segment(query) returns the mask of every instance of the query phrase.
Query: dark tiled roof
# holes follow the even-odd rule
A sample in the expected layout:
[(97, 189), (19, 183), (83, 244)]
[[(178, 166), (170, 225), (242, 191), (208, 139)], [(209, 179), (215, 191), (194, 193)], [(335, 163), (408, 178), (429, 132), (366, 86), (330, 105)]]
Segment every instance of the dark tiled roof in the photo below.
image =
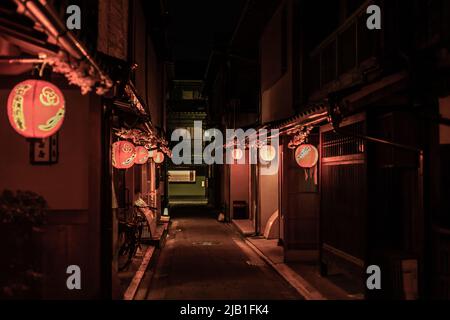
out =
[(319, 116), (329, 111), (325, 104), (316, 104), (318, 105), (313, 105), (294, 115), (288, 118), (278, 120), (264, 124), (262, 127), (269, 129), (279, 129), (290, 125), (294, 125), (298, 123), (299, 125), (303, 123), (307, 124), (308, 120), (314, 120), (315, 116)]

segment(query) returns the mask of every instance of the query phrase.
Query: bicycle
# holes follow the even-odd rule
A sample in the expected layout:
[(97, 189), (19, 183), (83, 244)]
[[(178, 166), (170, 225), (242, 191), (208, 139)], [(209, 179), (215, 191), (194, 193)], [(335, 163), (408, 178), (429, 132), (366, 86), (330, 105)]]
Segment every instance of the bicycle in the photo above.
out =
[[(147, 219), (138, 211), (136, 206), (133, 211), (133, 217), (128, 221), (119, 221), (119, 237), (124, 234), (124, 241), (119, 250), (119, 271), (123, 271), (129, 267), (138, 249), (142, 249), (141, 245), (142, 231)], [(123, 264), (120, 264), (120, 258), (126, 256), (126, 259)]]
[(119, 263), (119, 271), (123, 271), (128, 268), (132, 261), (138, 249), (142, 249), (141, 245), (142, 241), (142, 235), (144, 226), (147, 225), (151, 234), (149, 221), (148, 220), (144, 213), (140, 212), (138, 209), (147, 208), (153, 211), (157, 210), (157, 208), (149, 206), (134, 206), (133, 215), (130, 221), (119, 221), (119, 238), (122, 233), (125, 237), (124, 243), (121, 246), (119, 250), (119, 261), (120, 263), (120, 257), (127, 256), (126, 261), (122, 265)]

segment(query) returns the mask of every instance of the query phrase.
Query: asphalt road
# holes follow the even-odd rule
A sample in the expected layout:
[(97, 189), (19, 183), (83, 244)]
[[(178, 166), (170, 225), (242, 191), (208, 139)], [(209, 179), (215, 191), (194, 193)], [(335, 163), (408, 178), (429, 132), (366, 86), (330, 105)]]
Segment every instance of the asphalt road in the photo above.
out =
[(303, 297), (250, 249), (236, 232), (232, 226), (217, 222), (214, 217), (192, 208), (172, 220), (172, 224), (166, 244), (159, 257), (149, 288), (147, 299), (154, 300), (286, 300), (304, 299)]

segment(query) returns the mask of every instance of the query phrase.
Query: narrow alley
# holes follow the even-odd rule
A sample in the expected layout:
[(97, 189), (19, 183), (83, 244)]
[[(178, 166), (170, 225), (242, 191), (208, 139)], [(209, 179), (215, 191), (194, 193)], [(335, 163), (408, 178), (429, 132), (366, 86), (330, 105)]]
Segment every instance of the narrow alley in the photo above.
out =
[(302, 299), (301, 295), (293, 288), (254, 252), (246, 244), (238, 233), (231, 225), (218, 222), (208, 210), (193, 207), (180, 210), (175, 214), (165, 247), (162, 251), (157, 263), (149, 291), (148, 299), (153, 300), (291, 300)]
[[(0, 275), (0, 300), (100, 300), (143, 301), (150, 311), (177, 312), (176, 301), (198, 301), (199, 308), (225, 300), (240, 307), (239, 301), (273, 301), (283, 312), (288, 304), (295, 310), (311, 301), (450, 300), (450, 28), (450, 0), (0, 0), (0, 151)], [(169, 308), (152, 307), (167, 300)]]

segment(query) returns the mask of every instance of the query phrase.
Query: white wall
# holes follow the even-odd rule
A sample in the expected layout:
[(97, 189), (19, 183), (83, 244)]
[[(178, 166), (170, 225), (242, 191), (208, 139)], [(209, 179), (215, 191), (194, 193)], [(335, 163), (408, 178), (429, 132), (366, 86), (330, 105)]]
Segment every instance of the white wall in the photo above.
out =
[[(292, 41), (287, 40), (287, 68), (284, 73), (280, 73), (280, 77), (270, 84), (267, 88), (263, 85), (269, 83), (267, 77), (273, 77), (273, 73), (264, 70), (269, 70), (279, 72), (281, 67), (280, 62), (282, 52), (281, 49), (281, 20), (282, 12), (285, 3), (288, 7), (292, 5), (290, 1), (283, 1), (269, 22), (261, 37), (260, 46), (262, 52), (261, 56), (262, 90), (262, 105), (261, 109), (263, 123), (286, 118), (293, 115), (292, 80)], [(291, 39), (292, 35), (291, 27), (292, 23), (292, 10), (288, 10), (287, 17), (287, 39)]]
[(233, 201), (246, 201), (249, 207), (250, 204), (249, 197), (249, 164), (241, 165), (236, 164), (234, 165), (230, 165), (230, 203), (229, 203), (231, 214), (232, 216), (233, 210)]
[[(259, 179), (260, 183), (259, 185), (260, 207), (260, 218), (261, 232), (264, 232), (268, 221), (273, 214), (278, 212), (279, 207), (278, 196), (278, 173), (273, 175), (260, 175)], [(278, 229), (278, 224), (273, 226)]]

